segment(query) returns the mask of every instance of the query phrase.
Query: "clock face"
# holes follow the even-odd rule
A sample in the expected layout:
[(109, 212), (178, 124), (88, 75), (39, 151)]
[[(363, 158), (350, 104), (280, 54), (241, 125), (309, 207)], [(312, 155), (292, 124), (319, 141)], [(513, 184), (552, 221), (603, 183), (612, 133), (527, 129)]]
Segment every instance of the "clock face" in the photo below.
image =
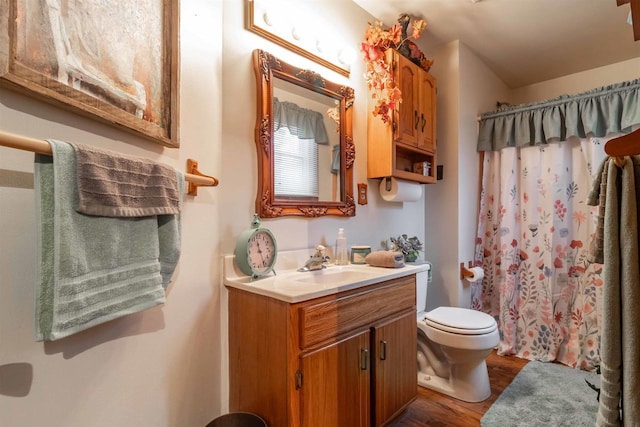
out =
[(264, 273), (270, 271), (275, 260), (276, 249), (275, 251), (275, 244), (270, 234), (263, 231), (258, 231), (250, 238), (248, 250), (250, 264), (253, 270), (257, 273)]

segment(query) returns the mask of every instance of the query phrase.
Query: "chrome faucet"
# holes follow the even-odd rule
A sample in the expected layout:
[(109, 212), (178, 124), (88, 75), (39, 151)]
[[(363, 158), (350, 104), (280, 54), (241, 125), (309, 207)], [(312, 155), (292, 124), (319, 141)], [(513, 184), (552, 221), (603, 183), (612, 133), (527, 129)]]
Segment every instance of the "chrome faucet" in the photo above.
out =
[(329, 261), (329, 257), (325, 255), (325, 246), (319, 245), (315, 247), (316, 251), (315, 254), (310, 257), (307, 261), (304, 266), (299, 268), (298, 271), (302, 272), (311, 271), (315, 271), (320, 270), (326, 267), (325, 263)]

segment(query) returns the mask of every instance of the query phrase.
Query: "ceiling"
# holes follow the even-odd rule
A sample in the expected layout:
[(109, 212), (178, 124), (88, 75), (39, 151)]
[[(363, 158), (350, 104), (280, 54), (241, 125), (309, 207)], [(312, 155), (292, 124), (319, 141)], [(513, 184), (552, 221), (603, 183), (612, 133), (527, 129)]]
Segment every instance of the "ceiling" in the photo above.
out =
[(427, 55), (439, 46), (458, 39), (470, 48), (512, 89), (614, 63), (640, 57), (640, 41), (634, 42), (632, 26), (627, 24), (630, 10), (629, 4), (618, 7), (615, 0), (484, 0), (474, 2), (470, 0), (352, 0), (387, 26), (394, 24), (400, 13), (405, 12), (416, 18), (424, 18), (428, 26), (418, 42)]

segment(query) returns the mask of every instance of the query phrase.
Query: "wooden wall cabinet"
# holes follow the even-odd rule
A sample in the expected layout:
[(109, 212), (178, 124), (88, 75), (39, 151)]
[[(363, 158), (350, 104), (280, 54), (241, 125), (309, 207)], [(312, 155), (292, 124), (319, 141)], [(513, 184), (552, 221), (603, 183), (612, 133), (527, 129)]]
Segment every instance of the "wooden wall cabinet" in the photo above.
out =
[[(392, 123), (386, 123), (371, 114), (376, 102), (368, 96), (367, 129), (367, 150), (368, 178), (394, 177), (422, 183), (435, 183), (436, 176), (436, 79), (417, 65), (393, 49), (388, 49), (385, 53), (386, 61), (392, 68), (395, 81), (402, 93), (402, 101), (392, 114)], [(428, 174), (414, 172), (414, 165), (426, 162), (431, 166)]]
[(270, 426), (305, 426), (366, 427), (384, 425), (404, 410), (417, 395), (415, 292), (415, 274), (345, 292), (298, 303), (290, 303), (229, 287), (229, 328), (230, 410), (252, 412), (264, 418)]

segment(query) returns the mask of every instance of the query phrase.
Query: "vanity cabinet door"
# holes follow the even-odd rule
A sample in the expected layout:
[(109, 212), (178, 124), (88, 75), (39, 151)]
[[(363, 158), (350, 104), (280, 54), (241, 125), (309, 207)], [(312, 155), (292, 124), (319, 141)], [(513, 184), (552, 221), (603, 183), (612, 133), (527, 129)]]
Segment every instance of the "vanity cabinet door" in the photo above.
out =
[(416, 350), (417, 344), (417, 324), (415, 311), (411, 310), (388, 321), (377, 325), (373, 329), (373, 361), (374, 425), (379, 426), (383, 425), (390, 419), (394, 417), (416, 398), (417, 392)]
[(309, 353), (301, 355), (300, 360), (300, 407), (301, 425), (308, 427), (328, 426), (343, 427), (370, 426), (370, 353), (369, 344), (370, 334), (368, 330), (343, 340)]

